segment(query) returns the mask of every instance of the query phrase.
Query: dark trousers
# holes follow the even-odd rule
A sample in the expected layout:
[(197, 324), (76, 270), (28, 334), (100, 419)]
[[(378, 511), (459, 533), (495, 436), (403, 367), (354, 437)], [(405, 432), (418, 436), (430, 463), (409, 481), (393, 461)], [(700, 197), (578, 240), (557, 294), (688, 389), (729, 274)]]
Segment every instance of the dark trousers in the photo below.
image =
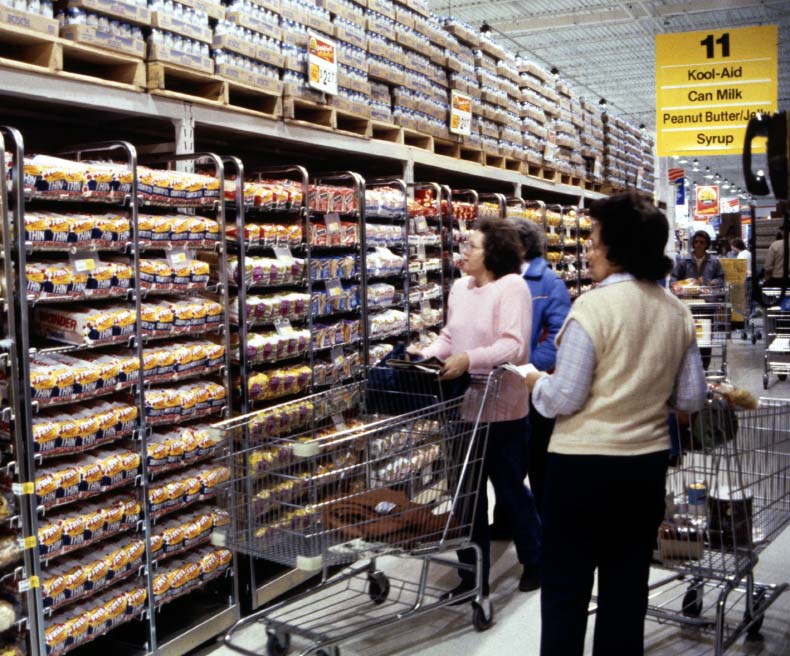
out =
[(639, 656), (643, 655), (644, 621), (647, 605), (649, 569), (658, 529), (664, 513), (665, 480), (668, 460), (668, 451), (638, 456), (577, 456), (549, 454), (543, 512), (543, 563), (541, 595), (542, 630), (541, 639), (541, 656), (581, 656), (583, 652), (589, 605), (596, 568), (598, 572), (598, 600), (593, 650), (593, 656)]
[[(529, 490), (533, 495), (538, 514), (542, 513), (543, 496), (546, 474), (546, 467), (548, 447), (556, 419), (545, 417), (538, 412), (530, 401), (529, 432), (524, 436), (528, 449), (528, 455), (525, 474), (529, 474)], [(510, 523), (500, 504), (496, 501), (493, 516), (493, 523), (496, 530), (501, 536), (511, 536)]]
[[(476, 499), (474, 523), (472, 527), (472, 541), (481, 547), (483, 554), (483, 594), (489, 595), (490, 537), (488, 521), (488, 504), (486, 479), (490, 478), (499, 504), (506, 515), (511, 526), (519, 561), (526, 566), (538, 566), (541, 552), (541, 528), (533, 496), (524, 484), (528, 456), (525, 436), (529, 428), (528, 417), (519, 420), (489, 423), (487, 446), (483, 459), (484, 476)], [(475, 565), (475, 553), (473, 549), (458, 550), (459, 562)], [(461, 570), (460, 575), (465, 583), (474, 584), (474, 574)]]

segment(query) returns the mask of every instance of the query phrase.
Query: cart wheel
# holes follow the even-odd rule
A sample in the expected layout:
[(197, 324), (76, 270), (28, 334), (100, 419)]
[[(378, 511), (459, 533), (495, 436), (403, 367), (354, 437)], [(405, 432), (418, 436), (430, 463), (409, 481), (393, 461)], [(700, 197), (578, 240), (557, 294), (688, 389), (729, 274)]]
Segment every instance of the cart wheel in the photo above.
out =
[(768, 382), (769, 384), (768, 376), (769, 375), (765, 374), (763, 376), (763, 386), (764, 390), (767, 390), (768, 388)]
[(778, 379), (781, 381), (786, 381), (787, 379), (787, 374), (777, 374)]
[(687, 617), (696, 618), (701, 615), (703, 607), (703, 601), (702, 588), (695, 586), (693, 586), (688, 589), (683, 598), (682, 605), (682, 613)]
[(741, 338), (742, 340), (746, 340), (747, 339), (747, 335), (746, 331), (742, 331), (741, 334)]
[(369, 586), (368, 591), (371, 601), (377, 605), (382, 604), (388, 597), (390, 590), (390, 583), (387, 576), (383, 572), (377, 571), (369, 574), (368, 577), (368, 582)]
[(267, 639), (267, 656), (285, 656), (289, 650), (290, 644), (290, 634), (284, 633), (278, 636), (275, 632), (269, 632)]
[(316, 652), (316, 656), (340, 656), (340, 649), (336, 646), (329, 648), (329, 651), (321, 649)]
[(751, 337), (751, 342), (754, 346), (755, 345), (758, 338), (758, 336), (757, 335), (753, 333)]
[(760, 616), (747, 630), (746, 635), (746, 639), (749, 641), (760, 641), (764, 639), (760, 631), (764, 620), (764, 616)]
[(473, 613), (473, 627), (479, 632), (485, 631), (492, 626), (494, 618), (494, 610), (492, 605), (490, 605), (490, 613), (488, 617), (486, 617), (485, 611), (478, 603), (473, 601), (472, 603)]

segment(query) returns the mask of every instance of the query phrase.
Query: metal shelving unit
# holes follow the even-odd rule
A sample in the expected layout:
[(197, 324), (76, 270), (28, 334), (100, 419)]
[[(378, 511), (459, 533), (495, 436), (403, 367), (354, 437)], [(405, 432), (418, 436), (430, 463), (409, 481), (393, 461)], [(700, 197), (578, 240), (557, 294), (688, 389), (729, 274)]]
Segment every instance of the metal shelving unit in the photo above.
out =
[[(5, 174), (0, 181), (0, 216), (2, 223), (3, 288), (2, 292), (3, 318), (3, 344), (0, 360), (5, 374), (7, 399), (0, 410), (3, 424), (8, 427), (7, 441), (3, 440), (3, 462), (16, 502), (9, 510), (9, 517), (2, 521), (12, 539), (21, 540), (21, 554), (0, 575), (3, 584), (17, 589), (24, 616), (18, 618), (16, 631), (28, 633), (27, 644), (30, 656), (43, 656), (43, 627), (38, 619), (42, 613), (40, 598), (33, 583), (40, 566), (38, 561), (36, 512), (31, 502), (30, 483), (34, 480), (35, 464), (32, 450), (28, 448), (23, 426), (29, 425), (29, 407), (25, 402), (25, 391), (21, 386), (25, 369), (29, 366), (28, 359), (20, 356), (19, 295), (12, 293), (16, 286), (14, 235), (11, 217), (24, 203), (23, 191), (20, 185), (13, 186), (10, 193)], [(11, 156), (15, 172), (19, 172), (24, 150), (23, 139), (14, 128), (0, 127), (0, 166), (6, 172), (7, 154)]]
[[(36, 284), (29, 286), (27, 264), (40, 261), (35, 242), (28, 239), (25, 209), (50, 206), (48, 196), (25, 184), (23, 137), (17, 131), (4, 127), (1, 134), (14, 145), (13, 196), (2, 206), (13, 211), (14, 222), (4, 216), (3, 235), (7, 290), (14, 290), (15, 303), (9, 306), (11, 434), (17, 445), (23, 511), (20, 517), (26, 549), (20, 592), (27, 591), (31, 654), (67, 653), (134, 619), (142, 621), (145, 629), (132, 631), (137, 652), (179, 654), (230, 626), (238, 616), (236, 581), (232, 566), (223, 612), (202, 617), (197, 628), (181, 621), (176, 638), (162, 642), (157, 630), (162, 606), (176, 598), (156, 599), (153, 586), (159, 559), (152, 555), (156, 521), (149, 505), (150, 491), (159, 473), (148, 469), (149, 444), (153, 434), (146, 415), (146, 395), (157, 383), (146, 380), (146, 371), (160, 373), (150, 367), (146, 356), (160, 345), (143, 327), (143, 306), (148, 294), (159, 294), (143, 288), (140, 264), (152, 250), (187, 257), (176, 242), (150, 242), (141, 238), (140, 211), (143, 202), (139, 185), (137, 150), (127, 142), (108, 142), (76, 147), (66, 154), (81, 162), (86, 157), (117, 157), (119, 153), (123, 161), (115, 166), (121, 190), (85, 203), (85, 193), (77, 192), (72, 202), (56, 201), (57, 210), (69, 212), (115, 208), (127, 214), (124, 244), (107, 246), (96, 234), (76, 248), (64, 242), (59, 262), (68, 253), (73, 273), (69, 299), (60, 296), (56, 287), (41, 287), (54, 296), (41, 295)], [(65, 346), (50, 340), (58, 334), (37, 340), (33, 349), (31, 313), (53, 301), (69, 312), (68, 302), (99, 308), (105, 307), (97, 276), (90, 283), (91, 272), (100, 271), (107, 252), (118, 264), (110, 265), (116, 278), (130, 277), (123, 294), (114, 294), (114, 304), (127, 304), (135, 326), (120, 339), (84, 339)], [(125, 568), (94, 582), (91, 588), (54, 600), (44, 600), (44, 590), (53, 576), (52, 563), (63, 563), (66, 556), (77, 565), (99, 553), (115, 535), (132, 536), (118, 548), (133, 545), (138, 555)], [(84, 417), (104, 435), (111, 428), (112, 438), (85, 445), (62, 438), (57, 452), (35, 451), (32, 439), (25, 445), (26, 436), (34, 436), (34, 419), (41, 409), (53, 407), (67, 409), (73, 417)], [(106, 371), (92, 384), (81, 359), (75, 361), (57, 393), (33, 395), (32, 365), (44, 358), (100, 353), (110, 348), (110, 361), (128, 363), (113, 374)], [(106, 603), (106, 595), (124, 596), (128, 591), (146, 603), (79, 632), (71, 628), (69, 613), (76, 601)], [(225, 201), (221, 197), (203, 209), (217, 216), (217, 282), (211, 289), (221, 309), (228, 306), (228, 288), (225, 273)], [(83, 407), (79, 403), (107, 393), (123, 407), (135, 410), (122, 426), (130, 426), (128, 433), (114, 424), (101, 423), (89, 412), (102, 406)], [(226, 400), (231, 396), (227, 313), (212, 332), (224, 351), (217, 365)], [(199, 154), (169, 157), (167, 161), (210, 161), (221, 190), (224, 183), (224, 164), (216, 155)], [(52, 497), (44, 496), (50, 462), (69, 474), (68, 485), (62, 475)], [(188, 329), (182, 335), (172, 334), (175, 344), (190, 343), (198, 331)], [(63, 527), (64, 536), (51, 546), (46, 539), (55, 525)], [(114, 459), (115, 465), (92, 464), (91, 456), (99, 454)], [(110, 473), (123, 457), (129, 462), (120, 474)], [(185, 587), (178, 596), (189, 594), (203, 585)], [(122, 448), (107, 452), (97, 448), (109, 444)], [(124, 488), (135, 491), (131, 496), (112, 492)], [(179, 377), (194, 378), (203, 372), (196, 370)], [(121, 382), (105, 386), (108, 374)], [(48, 248), (47, 258), (57, 257), (56, 249)], [(72, 524), (79, 533), (67, 533), (65, 526)], [(94, 499), (97, 510), (84, 503)], [(176, 293), (168, 288), (162, 298)], [(193, 461), (208, 462), (208, 455)], [(83, 453), (77, 461), (69, 456)], [(185, 466), (177, 475), (190, 472)], [(70, 384), (68, 376), (81, 382)]]
[[(406, 182), (395, 178), (376, 178), (366, 180), (364, 198), (365, 208), (363, 226), (362, 259), (366, 260), (361, 280), (361, 294), (364, 298), (363, 321), (364, 342), (363, 363), (366, 367), (376, 364), (372, 349), (378, 344), (389, 344), (393, 341), (407, 341), (411, 328), (410, 305), (409, 245), (408, 192)], [(404, 319), (402, 325), (396, 325), (389, 329), (377, 329), (377, 322), (381, 322), (383, 316), (395, 313)], [(398, 202), (386, 207), (371, 205), (377, 193), (383, 194), (389, 192), (398, 196)], [(394, 292), (389, 300), (382, 302), (372, 296), (380, 285)], [(378, 229), (392, 228), (390, 237), (382, 240), (375, 236)], [(399, 266), (390, 266), (385, 258), (389, 258), (394, 262), (401, 261)], [(372, 264), (381, 259), (383, 267), (373, 268)]]
[[(428, 330), (438, 331), (443, 325), (446, 319), (445, 295), (446, 247), (447, 233), (442, 212), (443, 189), (439, 184), (431, 182), (425, 183), (412, 183), (408, 185), (410, 191), (414, 196), (413, 200), (419, 198), (422, 205), (422, 210), (409, 213), (409, 272), (410, 306), (419, 308), (421, 315), (430, 317), (430, 323), (415, 332), (421, 334)], [(434, 314), (437, 309), (439, 313), (438, 322), (434, 322)], [(425, 268), (422, 263), (431, 260), (431, 266)], [(419, 263), (412, 271), (414, 261)], [(438, 268), (434, 265), (438, 259)]]

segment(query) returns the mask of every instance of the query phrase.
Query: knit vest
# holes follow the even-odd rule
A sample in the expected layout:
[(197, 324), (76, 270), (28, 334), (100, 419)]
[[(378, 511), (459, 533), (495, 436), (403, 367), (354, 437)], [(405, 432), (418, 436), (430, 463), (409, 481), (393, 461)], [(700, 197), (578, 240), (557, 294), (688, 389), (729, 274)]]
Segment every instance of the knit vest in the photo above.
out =
[(667, 407), (683, 357), (695, 338), (695, 329), (690, 311), (675, 297), (655, 283), (627, 280), (602, 287), (585, 294), (575, 302), (557, 338), (559, 345), (569, 321), (577, 320), (591, 338), (596, 353), (596, 363), (589, 397), (581, 409), (572, 415), (558, 417), (549, 448), (549, 452), (578, 455), (610, 455), (623, 456), (645, 454), (669, 448), (667, 421)]

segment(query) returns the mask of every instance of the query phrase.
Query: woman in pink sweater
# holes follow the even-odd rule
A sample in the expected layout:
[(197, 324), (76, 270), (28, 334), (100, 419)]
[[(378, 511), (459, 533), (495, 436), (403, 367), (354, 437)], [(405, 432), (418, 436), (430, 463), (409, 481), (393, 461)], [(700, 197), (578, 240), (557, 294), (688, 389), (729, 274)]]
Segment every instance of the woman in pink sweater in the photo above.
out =
[[(520, 275), (522, 255), (517, 228), (504, 222), (482, 220), (463, 250), (463, 268), (466, 276), (455, 282), (449, 296), (448, 321), (438, 340), (418, 354), (424, 357), (437, 357), (444, 360), (443, 379), (453, 379), (468, 371), (473, 374), (486, 374), (496, 367), (509, 362), (520, 365), (529, 362), (529, 345), (532, 317), (532, 304), (529, 289)], [(526, 475), (529, 400), (523, 389), (523, 381), (513, 374), (504, 373), (495, 397), (490, 400), (483, 413), (483, 420), (489, 423), (487, 447), (483, 460), (484, 472), (491, 480), (499, 503), (503, 505), (508, 521), (512, 524), (517, 553), (530, 589), (537, 588), (540, 547), (540, 524), (532, 495), (523, 483)], [(486, 599), (489, 593), (490, 543), (486, 483), (484, 477), (477, 500), (471, 538), (482, 550), (483, 594)], [(460, 568), (461, 584), (444, 595), (444, 599), (470, 600), (475, 584), (474, 572)], [(475, 549), (459, 550), (459, 561), (469, 565), (476, 564)]]

